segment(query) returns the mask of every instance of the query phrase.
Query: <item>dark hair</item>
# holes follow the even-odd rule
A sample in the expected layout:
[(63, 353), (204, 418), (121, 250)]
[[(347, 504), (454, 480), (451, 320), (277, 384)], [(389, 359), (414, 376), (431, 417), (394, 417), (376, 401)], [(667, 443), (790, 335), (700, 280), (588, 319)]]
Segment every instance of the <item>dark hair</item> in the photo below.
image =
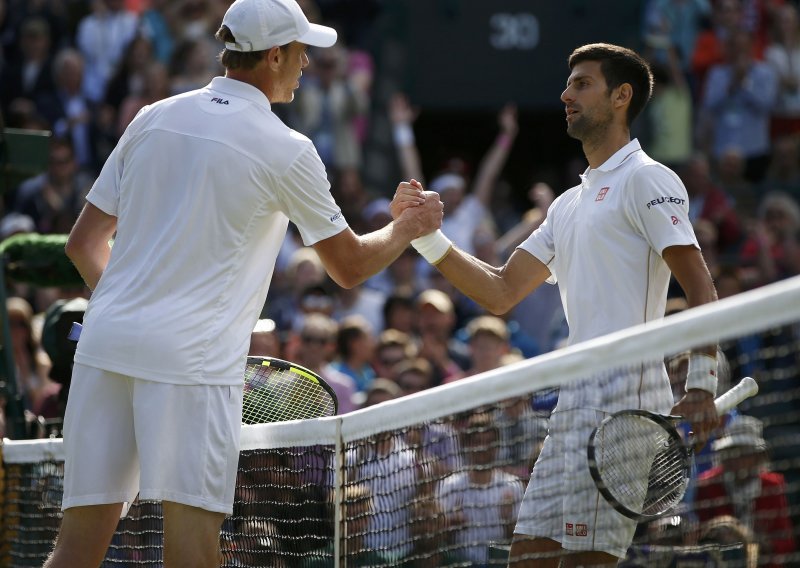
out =
[(601, 71), (606, 81), (609, 92), (622, 84), (627, 83), (631, 85), (633, 92), (627, 115), (627, 121), (628, 127), (644, 108), (652, 95), (653, 83), (653, 76), (649, 64), (633, 50), (624, 47), (603, 43), (596, 43), (582, 46), (574, 50), (567, 61), (571, 70), (579, 63), (586, 61), (598, 61), (601, 65)]
[[(235, 51), (224, 48), (217, 58), (226, 69), (253, 69), (263, 59), (264, 55), (267, 50), (244, 52)], [(233, 43), (236, 41), (234, 35), (228, 27), (223, 24), (215, 34), (215, 38), (224, 43)]]
[(390, 322), (392, 311), (395, 309), (404, 307), (410, 310), (414, 311), (414, 298), (410, 293), (400, 292), (394, 292), (388, 296), (384, 302), (382, 309), (382, 313), (384, 320), (387, 324)]
[(464, 446), (471, 446), (473, 438), (480, 433), (488, 431), (493, 433), (496, 440), (500, 437), (499, 429), (489, 413), (484, 411), (479, 411), (469, 417), (465, 428), (462, 434), (462, 442)]
[(370, 335), (371, 331), (369, 325), (363, 317), (356, 315), (351, 315), (342, 319), (337, 335), (336, 340), (337, 351), (343, 359), (349, 358), (352, 352), (351, 343), (355, 340), (364, 336)]
[(74, 146), (71, 138), (65, 137), (55, 136), (51, 138), (49, 146), (49, 150), (52, 154), (53, 149), (58, 149), (65, 148), (69, 150), (72, 155), (74, 155)]

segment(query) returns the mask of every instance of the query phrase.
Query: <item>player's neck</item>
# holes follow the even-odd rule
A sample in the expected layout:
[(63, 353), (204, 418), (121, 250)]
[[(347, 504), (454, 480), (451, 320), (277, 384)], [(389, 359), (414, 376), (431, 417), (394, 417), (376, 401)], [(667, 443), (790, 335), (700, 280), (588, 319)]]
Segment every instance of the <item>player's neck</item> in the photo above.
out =
[(261, 91), (271, 102), (273, 93), (272, 82), (260, 67), (253, 69), (226, 69), (225, 77), (246, 83), (253, 86)]
[(612, 126), (601, 135), (589, 138), (583, 141), (583, 151), (591, 169), (595, 169), (599, 167), (604, 163), (620, 149), (630, 142), (630, 131), (626, 128), (616, 128)]

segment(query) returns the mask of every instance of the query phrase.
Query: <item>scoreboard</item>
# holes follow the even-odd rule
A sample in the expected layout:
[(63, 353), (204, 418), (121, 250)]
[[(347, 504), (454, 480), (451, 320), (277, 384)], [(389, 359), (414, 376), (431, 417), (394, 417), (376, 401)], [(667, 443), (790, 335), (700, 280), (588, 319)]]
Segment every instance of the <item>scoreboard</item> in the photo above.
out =
[(468, 110), (498, 108), (507, 102), (516, 102), (522, 110), (546, 110), (561, 106), (559, 99), (568, 75), (567, 58), (574, 48), (585, 43), (602, 42), (614, 43), (635, 49), (640, 47), (643, 0), (392, 0), (399, 25), (393, 32), (406, 51), (407, 57), (403, 73), (404, 88), (414, 102), (426, 109)]

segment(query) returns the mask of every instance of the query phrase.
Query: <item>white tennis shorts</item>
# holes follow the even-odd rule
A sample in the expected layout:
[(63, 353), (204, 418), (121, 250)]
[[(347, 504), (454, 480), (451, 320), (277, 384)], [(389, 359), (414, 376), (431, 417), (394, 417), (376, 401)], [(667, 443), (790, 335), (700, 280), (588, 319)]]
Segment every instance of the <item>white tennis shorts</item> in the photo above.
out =
[(77, 506), (118, 503), (124, 503), (123, 516), (138, 493), (141, 499), (166, 500), (225, 514), (232, 513), (239, 452), (239, 438), (241, 426), (242, 386), (176, 385), (139, 379), (75, 363), (64, 423), (65, 472), (62, 510)]
[(609, 505), (596, 488), (588, 468), (587, 448), (591, 431), (609, 414), (589, 409), (578, 409), (554, 412), (551, 417), (548, 435), (535, 465), (521, 505), (515, 532), (519, 534), (546, 538), (559, 542), (564, 550), (604, 552), (620, 558), (625, 556), (634, 536), (636, 522), (620, 514)]

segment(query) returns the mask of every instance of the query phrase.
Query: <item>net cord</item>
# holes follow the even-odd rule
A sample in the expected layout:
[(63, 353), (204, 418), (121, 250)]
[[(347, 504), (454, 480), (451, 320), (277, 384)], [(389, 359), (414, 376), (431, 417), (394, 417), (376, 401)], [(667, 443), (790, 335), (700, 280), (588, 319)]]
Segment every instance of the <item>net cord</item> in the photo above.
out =
[(18, 440), (11, 440), (5, 439), (3, 442), (3, 462), (6, 464), (20, 464), (35, 463), (43, 461), (64, 461), (64, 453), (62, 439)]
[[(241, 450), (261, 448), (267, 449), (337, 443), (337, 432), (341, 427), (341, 441), (345, 443), (470, 409), (477, 399), (489, 404), (584, 378), (589, 368), (594, 373), (641, 362), (644, 358), (656, 361), (664, 357), (666, 344), (673, 353), (800, 320), (800, 275), (658, 320), (643, 324), (452, 383), (339, 416), (300, 421), (242, 426)], [(6, 442), (4, 458), (7, 463), (27, 463), (64, 455), (59, 441), (32, 447), (29, 442)], [(16, 448), (24, 445), (24, 457), (20, 458)], [(35, 456), (36, 447), (42, 452)]]

